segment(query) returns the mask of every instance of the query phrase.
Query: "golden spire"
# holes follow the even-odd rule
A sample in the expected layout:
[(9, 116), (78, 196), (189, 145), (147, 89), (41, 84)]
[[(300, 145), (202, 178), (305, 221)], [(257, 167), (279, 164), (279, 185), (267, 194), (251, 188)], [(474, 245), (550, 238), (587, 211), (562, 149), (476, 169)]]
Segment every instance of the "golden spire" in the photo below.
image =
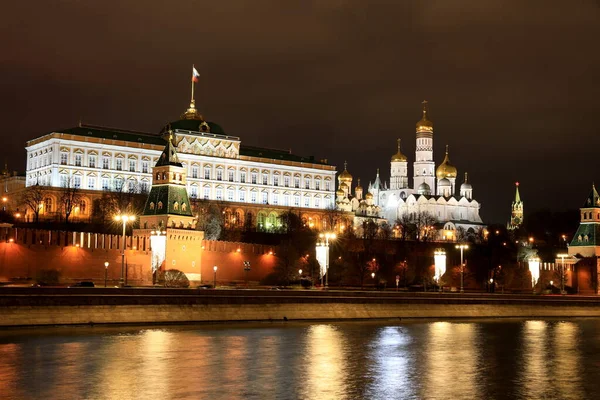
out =
[(468, 174), (469, 173), (465, 172), (464, 179), (464, 183), (468, 183)]
[(345, 161), (344, 164), (344, 170), (338, 177), (338, 181), (341, 183), (347, 183), (349, 187), (350, 186), (352, 181), (352, 176), (347, 170), (347, 161)]

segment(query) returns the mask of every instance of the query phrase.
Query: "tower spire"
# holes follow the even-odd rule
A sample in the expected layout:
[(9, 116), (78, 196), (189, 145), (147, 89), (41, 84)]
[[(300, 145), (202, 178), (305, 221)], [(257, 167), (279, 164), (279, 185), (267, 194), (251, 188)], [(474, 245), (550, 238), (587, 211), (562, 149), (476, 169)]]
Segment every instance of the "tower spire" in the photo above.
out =
[(519, 190), (519, 182), (516, 182), (515, 184), (516, 188), (515, 199), (515, 203), (517, 203), (521, 202)]
[(449, 153), (449, 146), (450, 145), (446, 144), (446, 155), (450, 154)]
[(464, 183), (467, 183), (468, 181), (468, 174), (469, 173), (465, 172), (464, 179)]
[(399, 137), (397, 140), (398, 153), (402, 152), (401, 151), (401, 140)]

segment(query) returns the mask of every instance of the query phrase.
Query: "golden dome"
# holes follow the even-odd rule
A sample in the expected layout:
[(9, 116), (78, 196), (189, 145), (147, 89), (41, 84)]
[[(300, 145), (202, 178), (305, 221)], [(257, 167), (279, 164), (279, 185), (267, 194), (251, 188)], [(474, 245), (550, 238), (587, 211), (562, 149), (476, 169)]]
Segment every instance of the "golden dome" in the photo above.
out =
[(400, 148), (401, 146), (401, 139), (399, 139), (397, 140), (398, 144), (398, 152), (391, 157), (391, 162), (405, 162), (407, 161), (407, 157), (402, 153)]
[(346, 183), (342, 182), (339, 186), (339, 189), (342, 190), (347, 189), (345, 190), (349, 189), (349, 187)]
[(344, 170), (338, 177), (338, 181), (340, 182), (344, 182), (351, 183), (352, 179), (352, 175), (347, 171), (347, 162), (345, 162), (344, 165)]
[(344, 192), (342, 189), (338, 189), (336, 192), (336, 196), (339, 197), (344, 196), (345, 193)]
[(457, 178), (457, 169), (450, 163), (448, 150), (448, 146), (446, 146), (446, 153), (445, 157), (443, 161), (436, 170), (436, 175), (437, 179), (452, 178)]
[(365, 199), (373, 199), (373, 195), (369, 192), (365, 195)]
[(358, 178), (357, 185), (355, 189), (355, 192), (358, 191), (362, 192), (363, 190), (363, 189), (360, 184), (360, 178)]
[(428, 105), (427, 107), (428, 102), (425, 100), (422, 102), (423, 106), (423, 115), (421, 120), (417, 122), (416, 127), (417, 132), (433, 132), (433, 122), (427, 119), (427, 111)]

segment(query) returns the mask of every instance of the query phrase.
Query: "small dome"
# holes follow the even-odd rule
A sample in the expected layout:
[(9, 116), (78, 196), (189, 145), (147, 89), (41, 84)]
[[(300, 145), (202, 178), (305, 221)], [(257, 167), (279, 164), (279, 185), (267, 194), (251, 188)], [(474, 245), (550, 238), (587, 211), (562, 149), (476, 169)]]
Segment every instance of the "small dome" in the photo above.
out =
[(440, 187), (450, 187), (452, 186), (451, 181), (446, 178), (442, 178), (444, 179), (439, 180), (438, 185)]
[(347, 162), (345, 162), (344, 165), (344, 170), (338, 177), (338, 181), (341, 182), (346, 182), (350, 183), (352, 180), (352, 176), (347, 170)]
[(392, 156), (391, 158), (391, 162), (405, 162), (407, 161), (407, 157), (401, 152), (400, 145), (401, 140), (399, 138), (398, 141), (398, 146), (397, 153)]
[(448, 150), (448, 146), (446, 146), (446, 153), (445, 157), (443, 161), (436, 170), (436, 176), (438, 179), (449, 178), (457, 178), (457, 169), (450, 163)]
[(348, 190), (349, 188), (349, 187), (346, 183), (342, 182), (339, 186), (339, 189), (342, 190)]
[(336, 192), (336, 196), (339, 197), (344, 196), (345, 193), (344, 192), (342, 189), (338, 189)]
[(417, 192), (421, 195), (430, 195), (431, 193), (431, 189), (429, 185), (425, 182), (424, 182), (419, 185)]
[(372, 195), (369, 191), (365, 196), (365, 199), (373, 199), (373, 193)]
[(460, 188), (461, 188), (461, 191), (468, 190), (472, 190), (472, 186), (469, 182), (468, 184), (468, 176), (467, 172), (465, 172), (465, 176), (464, 181)]

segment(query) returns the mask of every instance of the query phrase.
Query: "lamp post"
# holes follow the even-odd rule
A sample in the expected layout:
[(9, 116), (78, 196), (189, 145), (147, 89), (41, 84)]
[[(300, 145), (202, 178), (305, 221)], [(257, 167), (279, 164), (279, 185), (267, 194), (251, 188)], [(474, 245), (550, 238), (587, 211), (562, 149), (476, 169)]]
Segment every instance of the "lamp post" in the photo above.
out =
[(460, 293), (464, 293), (464, 269), (463, 254), (464, 250), (468, 249), (470, 247), (466, 244), (459, 244), (455, 246), (458, 249), (460, 249), (460, 268), (461, 278)]
[(107, 286), (107, 272), (109, 264), (109, 263), (107, 260), (104, 264), (105, 268), (104, 285), (105, 289)]
[(123, 287), (125, 282), (124, 278), (125, 276), (125, 258), (126, 236), (126, 226), (128, 221), (134, 222), (135, 216), (121, 214), (114, 217), (115, 221), (122, 222), (122, 254), (121, 252), (122, 260), (122, 265), (120, 282), (120, 286)]
[(214, 277), (213, 288), (217, 289), (216, 288), (216, 279), (218, 266), (217, 268), (216, 264), (213, 268), (214, 273)]
[(250, 265), (250, 261), (245, 261), (243, 262), (245, 274), (246, 286), (247, 289), (248, 287), (248, 273), (251, 269)]
[(564, 281), (565, 279), (565, 268), (564, 259), (570, 255), (562, 253), (561, 254), (557, 254), (557, 257), (561, 258), (561, 267), (560, 271), (561, 285), (561, 294), (564, 295), (565, 293), (564, 287), (565, 283)]

